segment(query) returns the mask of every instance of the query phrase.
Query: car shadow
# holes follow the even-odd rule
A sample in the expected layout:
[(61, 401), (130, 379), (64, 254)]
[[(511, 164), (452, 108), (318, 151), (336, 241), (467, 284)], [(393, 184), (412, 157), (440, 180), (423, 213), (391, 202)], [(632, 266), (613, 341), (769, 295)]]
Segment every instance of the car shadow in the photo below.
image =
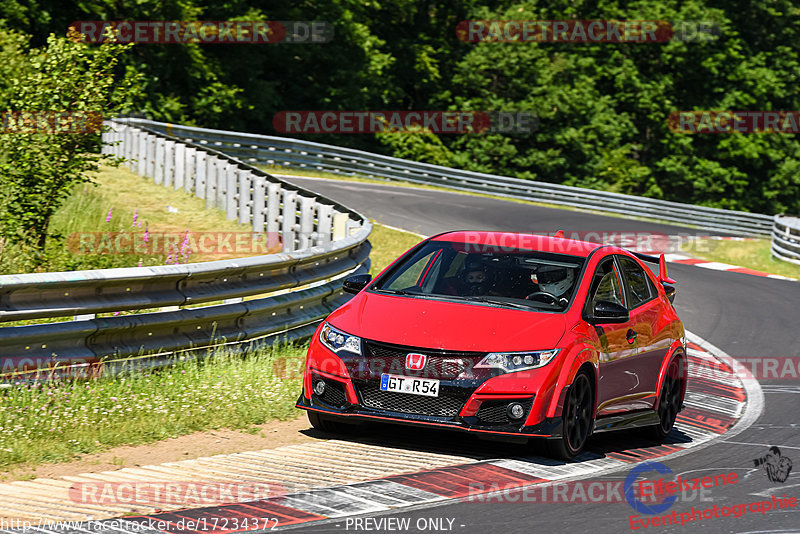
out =
[[(512, 458), (540, 465), (565, 465), (565, 461), (550, 459), (545, 451), (544, 440), (532, 440), (528, 443), (511, 443), (486, 439), (459, 431), (370, 422), (351, 426), (351, 431), (344, 433), (331, 433), (312, 428), (300, 431), (305, 435), (317, 439), (334, 439), (410, 451), (460, 456), (477, 460)], [(575, 459), (574, 464), (613, 456), (630, 457), (633, 462), (648, 456), (648, 450), (662, 446), (644, 436), (636, 429), (601, 433), (591, 437), (584, 452)], [(674, 427), (662, 445), (672, 445), (691, 442), (693, 438)]]

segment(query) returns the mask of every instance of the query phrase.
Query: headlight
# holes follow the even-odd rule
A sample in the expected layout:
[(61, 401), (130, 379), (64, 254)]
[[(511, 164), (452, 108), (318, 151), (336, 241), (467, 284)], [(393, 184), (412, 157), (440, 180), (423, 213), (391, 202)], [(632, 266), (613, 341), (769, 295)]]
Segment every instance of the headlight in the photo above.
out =
[(545, 351), (513, 352), (505, 353), (490, 353), (474, 366), (476, 368), (496, 368), (501, 370), (506, 373), (532, 369), (542, 367), (547, 364), (559, 353), (560, 349)]
[(355, 354), (361, 354), (361, 341), (359, 337), (347, 334), (333, 327), (326, 322), (321, 329), (319, 338), (322, 344), (332, 351), (336, 353), (343, 351), (351, 352)]

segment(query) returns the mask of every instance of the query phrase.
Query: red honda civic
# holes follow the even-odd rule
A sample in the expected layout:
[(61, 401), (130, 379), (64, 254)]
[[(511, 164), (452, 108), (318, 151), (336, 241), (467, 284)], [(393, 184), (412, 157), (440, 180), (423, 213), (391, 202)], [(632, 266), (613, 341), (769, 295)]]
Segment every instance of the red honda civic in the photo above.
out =
[[(662, 258), (641, 255), (613, 246), (538, 235), (492, 232), (457, 231), (438, 235), (420, 242), (372, 280), (369, 275), (352, 276), (345, 281), (344, 290), (356, 296), (335, 311), (317, 329), (308, 348), (302, 393), (296, 407), (307, 410), (312, 426), (327, 431), (344, 431), (350, 422), (370, 420), (458, 429), (491, 437), (516, 440), (545, 438), (551, 456), (569, 460), (581, 452), (592, 432), (640, 427), (655, 439), (662, 440), (670, 431), (683, 404), (687, 380), (684, 328), (672, 304), (675, 292)], [(657, 276), (642, 261), (659, 263)]]

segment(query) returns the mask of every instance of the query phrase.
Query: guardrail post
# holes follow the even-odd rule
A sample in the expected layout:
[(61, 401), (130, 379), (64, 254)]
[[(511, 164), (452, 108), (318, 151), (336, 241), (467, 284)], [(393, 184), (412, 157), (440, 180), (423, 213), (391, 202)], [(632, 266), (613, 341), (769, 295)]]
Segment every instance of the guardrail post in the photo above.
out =
[(233, 220), (237, 219), (237, 213), (238, 209), (237, 200), (239, 196), (237, 184), (239, 175), (238, 168), (235, 164), (228, 163), (226, 171), (225, 204), (226, 218), (229, 220)]
[(138, 145), (138, 155), (137, 168), (139, 176), (146, 176), (148, 161), (148, 153), (147, 153), (149, 134), (143, 131), (140, 131)]
[(142, 156), (143, 140), (144, 132), (136, 128), (133, 135), (133, 144), (132, 148), (133, 154), (131, 165), (131, 171), (141, 175), (141, 170), (143, 166)]
[(266, 224), (266, 230), (269, 236), (278, 236), (280, 231), (281, 215), (281, 198), (282, 196), (280, 184), (272, 183), (267, 184)]
[(283, 240), (283, 252), (295, 252), (295, 232), (297, 204), (297, 192), (289, 190), (283, 190), (283, 203), (281, 215), (282, 219), (282, 227), (281, 231)]
[(132, 128), (125, 125), (123, 132), (123, 138), (121, 146), (122, 150), (122, 155), (126, 161), (126, 165), (130, 166), (131, 153), (132, 141)]
[(218, 161), (218, 157), (211, 155), (207, 156), (206, 179), (206, 209), (217, 207), (216, 200), (219, 172)]
[(267, 208), (266, 197), (266, 184), (264, 180), (258, 177), (254, 177), (252, 184), (253, 197), (252, 202), (252, 227), (253, 233), (261, 233), (265, 232), (265, 225)]
[(166, 141), (164, 138), (158, 137), (155, 143), (155, 158), (154, 165), (155, 169), (154, 176), (154, 183), (160, 185), (164, 183), (166, 149)]
[(175, 142), (168, 139), (165, 143), (164, 175), (164, 186), (172, 186), (174, 182), (175, 160)]
[(349, 219), (349, 214), (345, 213), (334, 211), (333, 222), (333, 239), (334, 241), (345, 238), (347, 234), (347, 228), (346, 226)]
[(184, 191), (187, 193), (191, 193), (194, 185), (196, 172), (196, 167), (195, 163), (197, 150), (193, 147), (186, 146), (185, 151), (185, 162), (184, 167), (185, 171), (184, 182)]
[(177, 141), (174, 148), (175, 152), (173, 186), (175, 190), (183, 188), (185, 177), (185, 160), (186, 156), (185, 154), (187, 146)]
[(317, 217), (318, 221), (317, 228), (317, 236), (315, 245), (321, 245), (331, 241), (333, 228), (333, 206), (324, 204), (317, 204)]
[(227, 213), (227, 205), (226, 201), (227, 195), (227, 179), (229, 168), (231, 165), (228, 161), (217, 158), (217, 177), (216, 206)]
[(306, 197), (300, 196), (300, 230), (298, 238), (298, 249), (304, 249), (312, 246), (314, 225), (315, 199), (310, 197)]
[(146, 140), (145, 159), (146, 159), (144, 175), (153, 180), (155, 173), (155, 149), (157, 136), (148, 133)]
[(195, 160), (194, 189), (194, 193), (196, 197), (204, 199), (205, 197), (205, 190), (207, 166), (207, 153), (201, 150), (196, 151)]
[(254, 202), (251, 199), (251, 187), (253, 175), (249, 171), (239, 170), (238, 175), (238, 222), (241, 224), (246, 224), (250, 222), (256, 210)]

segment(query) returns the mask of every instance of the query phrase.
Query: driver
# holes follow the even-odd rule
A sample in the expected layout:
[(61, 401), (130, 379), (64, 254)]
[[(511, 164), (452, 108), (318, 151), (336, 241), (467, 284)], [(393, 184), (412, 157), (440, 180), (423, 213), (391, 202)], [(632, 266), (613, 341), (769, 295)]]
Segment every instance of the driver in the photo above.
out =
[(489, 285), (487, 271), (485, 266), (482, 262), (479, 257), (471, 256), (466, 258), (463, 271), (461, 276), (462, 288), (461, 294), (468, 296), (479, 296), (488, 294)]
[(575, 279), (574, 269), (558, 266), (545, 265), (538, 269), (536, 273), (536, 278), (541, 292), (549, 293), (560, 300), (566, 298), (574, 283)]

